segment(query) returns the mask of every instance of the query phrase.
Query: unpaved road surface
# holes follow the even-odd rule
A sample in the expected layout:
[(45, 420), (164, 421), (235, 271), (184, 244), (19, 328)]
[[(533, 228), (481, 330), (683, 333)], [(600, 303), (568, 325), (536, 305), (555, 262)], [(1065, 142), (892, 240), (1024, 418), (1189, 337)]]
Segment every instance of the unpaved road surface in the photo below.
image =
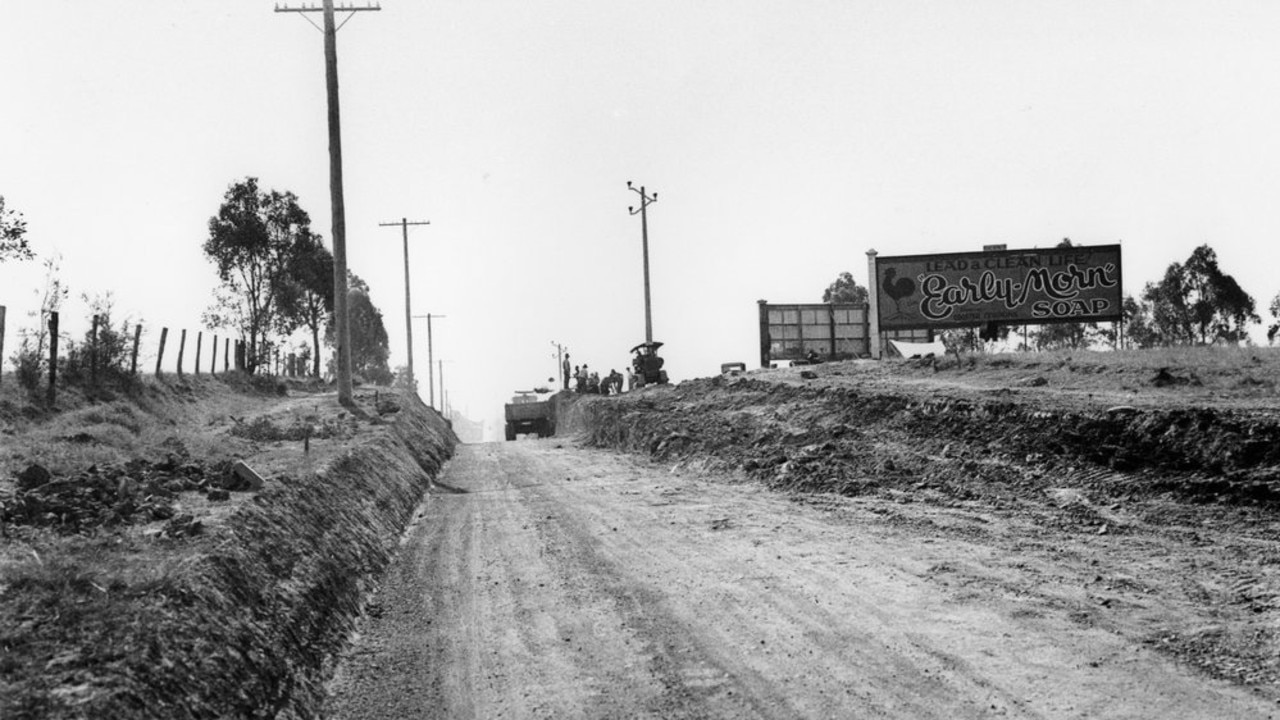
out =
[(1222, 546), (1203, 541), (1189, 555), (1148, 537), (1068, 536), (978, 507), (956, 509), (878, 499), (788, 495), (553, 439), (461, 446), (423, 507), (330, 688), (330, 718), (1213, 718), (1268, 718), (1279, 708), (1269, 692), (1208, 677), (1159, 649), (1159, 628), (1194, 622), (1203, 609), (1185, 601), (1188, 575), (1171, 572), (1174, 565), (1210, 566)]

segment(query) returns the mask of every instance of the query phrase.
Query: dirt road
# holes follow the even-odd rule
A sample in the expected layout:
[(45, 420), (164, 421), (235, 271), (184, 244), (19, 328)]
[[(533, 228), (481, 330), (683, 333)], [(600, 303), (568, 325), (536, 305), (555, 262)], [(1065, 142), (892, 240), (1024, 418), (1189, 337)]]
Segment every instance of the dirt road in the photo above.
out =
[(426, 503), (373, 605), (358, 641), (337, 672), (326, 711), (333, 718), (990, 718), (1268, 718), (1280, 707), (1257, 690), (1208, 678), (1151, 647), (1150, 628), (1196, 612), (1178, 602), (1159, 578), (1167, 575), (1158, 562), (1138, 567), (1126, 555), (1136, 538), (1089, 538), (1091, 552), (1034, 527), (1012, 528), (998, 515), (882, 500), (790, 496), (554, 440), (461, 446)]

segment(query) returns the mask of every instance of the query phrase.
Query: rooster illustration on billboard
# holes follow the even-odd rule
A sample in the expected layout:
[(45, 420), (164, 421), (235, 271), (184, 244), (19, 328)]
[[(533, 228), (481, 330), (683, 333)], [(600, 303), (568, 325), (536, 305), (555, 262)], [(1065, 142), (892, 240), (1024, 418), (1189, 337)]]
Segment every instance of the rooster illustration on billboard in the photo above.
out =
[(916, 284), (912, 279), (905, 277), (897, 278), (897, 270), (891, 267), (884, 271), (881, 284), (886, 294), (894, 301), (897, 315), (902, 315), (900, 301), (912, 295), (916, 289)]

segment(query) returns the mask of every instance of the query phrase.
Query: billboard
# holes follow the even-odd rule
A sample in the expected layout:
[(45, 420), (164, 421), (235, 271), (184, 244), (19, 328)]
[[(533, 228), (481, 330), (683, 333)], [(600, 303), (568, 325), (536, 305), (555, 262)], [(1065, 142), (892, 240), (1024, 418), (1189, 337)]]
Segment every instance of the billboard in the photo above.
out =
[[(803, 361), (812, 351), (824, 361), (843, 360), (868, 356), (871, 349), (868, 305), (864, 304), (844, 303), (773, 304), (758, 300), (761, 350), (761, 366), (766, 368), (779, 361)], [(933, 339), (932, 333), (925, 330), (904, 330), (886, 333), (888, 338), (927, 343)]]
[(969, 327), (990, 324), (1043, 324), (1059, 322), (1095, 322), (1122, 319), (1121, 246), (1109, 245), (888, 257), (876, 257), (874, 261), (878, 321), (881, 330), (920, 328)]

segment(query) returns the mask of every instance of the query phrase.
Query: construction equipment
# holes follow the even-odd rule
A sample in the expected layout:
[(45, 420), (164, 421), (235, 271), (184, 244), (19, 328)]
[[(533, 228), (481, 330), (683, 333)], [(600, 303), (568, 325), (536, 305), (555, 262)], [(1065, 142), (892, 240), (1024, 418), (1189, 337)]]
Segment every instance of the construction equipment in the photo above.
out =
[(511, 402), (505, 405), (505, 440), (514, 441), (518, 434), (536, 434), (540, 437), (551, 437), (555, 431), (555, 411), (554, 404), (550, 399), (539, 401), (537, 391), (517, 391)]
[(668, 384), (668, 377), (666, 371), (662, 369), (664, 360), (656, 354), (659, 347), (663, 347), (663, 342), (654, 342), (642, 343), (632, 348), (630, 352), (633, 353), (632, 365), (639, 387), (650, 384)]

